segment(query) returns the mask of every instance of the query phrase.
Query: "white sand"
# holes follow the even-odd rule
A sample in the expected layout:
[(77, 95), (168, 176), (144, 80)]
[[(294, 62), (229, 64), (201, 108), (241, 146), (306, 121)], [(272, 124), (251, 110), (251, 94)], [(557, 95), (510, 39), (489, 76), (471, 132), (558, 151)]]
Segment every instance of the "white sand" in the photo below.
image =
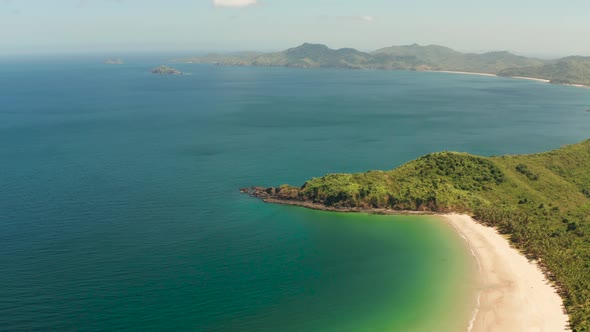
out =
[(451, 71), (433, 70), (428, 70), (426, 71), (433, 72), (443, 73), (456, 74), (474, 75), (483, 76), (490, 76), (494, 77), (498, 76), (496, 74), (486, 73), (471, 72), (455, 71)]
[(511, 76), (511, 78), (520, 79), (535, 81), (546, 83), (550, 83), (552, 81), (545, 79), (533, 78), (529, 77), (513, 76)]
[(586, 89), (590, 88), (590, 86), (579, 84), (564, 84), (562, 85), (568, 86), (580, 88), (586, 88)]
[[(452, 71), (429, 70), (425, 70), (425, 71), (430, 72), (447, 73), (452, 74), (460, 74), (471, 75), (486, 76), (497, 77), (499, 76), (495, 74), (485, 73), (472, 72)], [(537, 78), (517, 76), (505, 76), (508, 78), (521, 79), (535, 81), (545, 83), (551, 83), (551, 80)], [(570, 86), (574, 87), (583, 88), (590, 88), (590, 86), (588, 86), (581, 84), (558, 84), (561, 85)]]
[(506, 332), (551, 332), (568, 331), (568, 318), (563, 309), (563, 303), (555, 289), (549, 282), (536, 264), (528, 260), (518, 251), (511, 247), (507, 239), (498, 233), (495, 229), (481, 225), (468, 216), (453, 214), (443, 216), (453, 225), (468, 244), (477, 262), (481, 277), (479, 289), (479, 306), (475, 312), (470, 331), (475, 332), (487, 332), (491, 331)]

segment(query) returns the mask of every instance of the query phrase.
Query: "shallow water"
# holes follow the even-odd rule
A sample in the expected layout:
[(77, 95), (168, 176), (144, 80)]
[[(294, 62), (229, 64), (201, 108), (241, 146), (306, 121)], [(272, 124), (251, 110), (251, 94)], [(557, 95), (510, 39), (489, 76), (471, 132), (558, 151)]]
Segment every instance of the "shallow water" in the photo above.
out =
[(0, 326), (8, 330), (116, 330), (135, 329), (209, 331), (425, 331), (466, 326), (467, 296), (472, 281), (470, 260), (459, 237), (445, 224), (430, 218), (338, 214), (265, 204), (240, 194), (237, 188), (254, 185), (302, 184), (306, 179), (329, 172), (349, 172), (393, 168), (422, 154), (442, 150), (456, 150), (487, 155), (538, 152), (588, 138), (590, 90), (509, 79), (435, 73), (257, 68), (232, 68), (190, 65), (175, 66), (193, 75), (161, 77), (148, 72), (161, 61), (146, 57), (126, 59), (126, 66), (104, 66), (97, 58), (0, 59), (0, 209)]

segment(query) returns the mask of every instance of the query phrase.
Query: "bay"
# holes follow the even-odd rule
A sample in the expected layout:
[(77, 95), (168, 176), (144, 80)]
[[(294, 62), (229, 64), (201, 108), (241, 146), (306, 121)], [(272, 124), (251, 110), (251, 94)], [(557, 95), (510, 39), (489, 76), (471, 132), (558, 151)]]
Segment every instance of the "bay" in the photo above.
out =
[(0, 59), (0, 162), (0, 327), (7, 330), (168, 330), (205, 331), (409, 331), (454, 330), (465, 327), (471, 305), (469, 291), (473, 281), (472, 262), (461, 239), (442, 221), (430, 218), (338, 214), (265, 204), (240, 194), (238, 188), (253, 185), (303, 184), (305, 180), (331, 172), (356, 172), (374, 169), (390, 169), (426, 153), (448, 149), (486, 155), (540, 152), (588, 138), (590, 90), (511, 79), (435, 73), (264, 68), (237, 68), (179, 64), (173, 66), (192, 75), (158, 76), (148, 73), (166, 57), (134, 56), (120, 66), (105, 66), (95, 57)]

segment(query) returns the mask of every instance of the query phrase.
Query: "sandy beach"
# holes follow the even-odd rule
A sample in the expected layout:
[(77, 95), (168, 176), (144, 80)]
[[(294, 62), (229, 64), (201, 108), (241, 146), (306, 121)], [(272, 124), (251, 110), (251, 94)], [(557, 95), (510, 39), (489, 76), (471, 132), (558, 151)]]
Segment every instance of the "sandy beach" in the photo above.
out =
[(533, 78), (529, 77), (515, 76), (511, 76), (511, 78), (520, 79), (535, 81), (546, 83), (550, 83), (552, 81), (545, 79)]
[(496, 74), (486, 73), (471, 72), (457, 71), (451, 71), (433, 70), (428, 70), (426, 71), (433, 72), (443, 73), (456, 74), (475, 75), (482, 76), (486, 76), (497, 77), (497, 75)]
[(589, 89), (590, 87), (590, 86), (579, 84), (562, 84), (562, 85), (574, 87), (581, 88)]
[[(481, 76), (486, 76), (497, 77), (499, 76), (495, 74), (485, 73), (472, 72), (454, 71), (448, 71), (430, 70), (426, 70), (429, 72), (447, 73), (452, 74), (476, 75)], [(545, 83), (551, 83), (551, 80), (545, 79), (517, 76), (505, 76), (508, 78), (520, 79), (525, 80), (535, 81)], [(581, 84), (559, 84), (562, 85), (575, 87), (582, 88), (590, 88), (590, 86), (588, 86)]]
[(470, 324), (470, 332), (488, 332), (492, 331), (505, 332), (549, 332), (568, 331), (568, 318), (563, 309), (563, 304), (555, 289), (549, 282), (536, 264), (528, 260), (518, 251), (511, 247), (507, 239), (498, 233), (495, 229), (481, 225), (468, 216), (464, 215), (451, 214), (442, 216), (455, 228), (468, 244), (477, 263), (480, 273), (478, 301), (479, 305), (474, 312), (474, 316)]

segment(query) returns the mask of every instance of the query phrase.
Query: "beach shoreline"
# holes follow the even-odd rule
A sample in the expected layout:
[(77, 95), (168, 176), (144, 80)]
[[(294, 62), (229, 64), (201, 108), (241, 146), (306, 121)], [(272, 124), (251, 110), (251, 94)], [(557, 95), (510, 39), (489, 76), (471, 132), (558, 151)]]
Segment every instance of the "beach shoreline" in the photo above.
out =
[(466, 242), (477, 265), (478, 277), (477, 306), (469, 323), (468, 332), (518, 332), (531, 331), (548, 332), (569, 331), (568, 317), (564, 310), (563, 303), (554, 285), (549, 282), (543, 272), (537, 264), (528, 260), (521, 252), (511, 246), (508, 240), (493, 228), (482, 225), (467, 215), (453, 214), (438, 215), (448, 222)]
[(551, 83), (551, 80), (546, 79), (534, 78), (530, 77), (516, 76), (507, 76), (507, 77), (516, 79), (520, 79), (534, 81), (545, 83)]
[(494, 228), (482, 224), (465, 214), (424, 211), (413, 211), (369, 208), (336, 208), (305, 201), (295, 201), (267, 198), (262, 201), (269, 203), (296, 206), (309, 209), (343, 213), (364, 213), (382, 215), (425, 215), (439, 218), (448, 223), (465, 242), (476, 265), (476, 287), (473, 300), (474, 306), (470, 319), (466, 324), (466, 332), (570, 332), (568, 316), (564, 308), (563, 299), (559, 296), (556, 286), (549, 281), (543, 271), (536, 262), (530, 261), (517, 249), (511, 246), (509, 240)]
[(482, 224), (465, 214), (424, 211), (412, 211), (368, 208), (336, 208), (306, 201), (295, 201), (267, 198), (263, 202), (288, 205), (323, 211), (346, 213), (364, 213), (384, 215), (427, 215), (440, 218), (451, 225), (466, 244), (476, 264), (477, 290), (473, 301), (476, 305), (471, 318), (467, 325), (466, 332), (561, 332), (569, 332), (569, 318), (564, 308), (563, 299), (559, 296), (556, 286), (549, 281), (543, 271), (536, 262), (530, 261), (517, 249), (511, 246), (509, 240), (494, 228)]
[(498, 75), (490, 73), (473, 72), (457, 71), (437, 70), (424, 70), (424, 72), (444, 73), (451, 74), (473, 75), (482, 76), (494, 77), (498, 77)]
[[(426, 70), (426, 72), (443, 73), (451, 74), (470, 75), (482, 76), (491, 77), (503, 77), (517, 79), (533, 81), (544, 83), (551, 83), (551, 81), (546, 79), (534, 78), (530, 77), (518, 76), (502, 76), (495, 74), (491, 73), (473, 72), (459, 71), (437, 70)], [(579, 87), (584, 87), (583, 85), (561, 84), (562, 85), (574, 86)]]
[(490, 73), (472, 72), (456, 71), (434, 70), (426, 70), (423, 72), (445, 73), (450, 74), (473, 75), (491, 77), (503, 77), (515, 79), (534, 81), (542, 83), (567, 86), (579, 88), (583, 88), (588, 89), (590, 86), (585, 85), (581, 84), (557, 83), (551, 83), (551, 80), (531, 77), (517, 76), (502, 76), (495, 74)]

